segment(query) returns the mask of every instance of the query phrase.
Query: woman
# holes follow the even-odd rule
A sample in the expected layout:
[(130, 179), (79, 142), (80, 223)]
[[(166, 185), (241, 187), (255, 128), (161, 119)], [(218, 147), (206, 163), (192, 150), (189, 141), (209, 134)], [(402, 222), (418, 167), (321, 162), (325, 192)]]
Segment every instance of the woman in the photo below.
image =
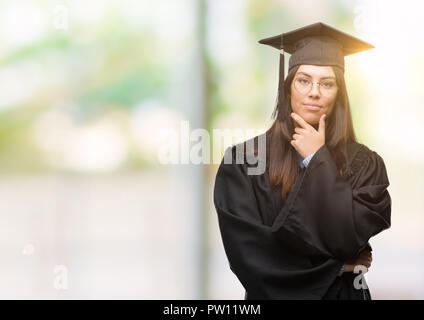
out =
[[(271, 128), (264, 134), (238, 145), (228, 148), (217, 173), (214, 191), (214, 202), (217, 212), (222, 239), (231, 269), (247, 291), (244, 299), (372, 299), (362, 274), (371, 266), (371, 247), (368, 241), (373, 236), (390, 227), (391, 209), (391, 199), (387, 189), (389, 183), (383, 159), (375, 152), (356, 141), (344, 79), (344, 56), (371, 48), (371, 45), (321, 23), (317, 23), (282, 35), (265, 39), (259, 42), (291, 53), (288, 76), (284, 82), (284, 53), (280, 54), (280, 79), (277, 105), (273, 114), (276, 118)], [(248, 174), (252, 157), (256, 157), (258, 165), (265, 162), (265, 171), (260, 174)], [(265, 153), (261, 147), (263, 139), (265, 143)], [(240, 164), (240, 155), (244, 161)]]

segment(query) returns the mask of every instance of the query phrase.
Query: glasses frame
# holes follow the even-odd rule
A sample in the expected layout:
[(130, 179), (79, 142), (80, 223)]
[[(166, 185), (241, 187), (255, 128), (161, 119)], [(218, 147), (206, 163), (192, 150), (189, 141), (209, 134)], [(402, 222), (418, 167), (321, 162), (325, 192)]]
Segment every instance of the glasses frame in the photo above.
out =
[[(319, 92), (324, 96), (328, 97), (332, 95), (334, 93), (326, 94), (322, 92), (324, 91), (321, 91), (322, 82), (320, 81), (313, 81), (306, 78), (306, 79), (312, 83), (309, 90), (308, 90), (304, 93), (299, 90), (296, 85), (296, 80), (297, 80), (302, 77), (300, 76), (296, 76), (293, 81), (294, 83), (293, 85), (297, 92), (304, 95), (309, 94), (309, 93), (313, 88), (315, 83), (316, 85), (317, 83)], [(338, 88), (337, 82), (335, 82), (335, 92), (337, 92)]]

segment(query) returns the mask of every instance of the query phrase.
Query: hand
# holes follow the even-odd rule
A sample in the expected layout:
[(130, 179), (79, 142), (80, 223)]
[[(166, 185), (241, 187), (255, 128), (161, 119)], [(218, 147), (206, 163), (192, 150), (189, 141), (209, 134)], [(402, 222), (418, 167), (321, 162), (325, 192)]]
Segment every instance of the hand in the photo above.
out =
[(345, 262), (344, 268), (344, 272), (353, 272), (355, 267), (355, 266), (360, 265), (365, 266), (367, 269), (365, 272), (368, 272), (368, 269), (371, 265), (372, 259), (372, 255), (371, 251), (367, 250), (363, 250), (360, 254), (356, 259), (353, 259)]
[(300, 125), (300, 128), (296, 127), (293, 136), (293, 140), (291, 140), (291, 144), (303, 158), (305, 158), (314, 153), (319, 149), (325, 144), (325, 120), (326, 114), (322, 115), (319, 122), (319, 126), (318, 131), (312, 126), (305, 121), (302, 117), (293, 112), (291, 115), (294, 120)]

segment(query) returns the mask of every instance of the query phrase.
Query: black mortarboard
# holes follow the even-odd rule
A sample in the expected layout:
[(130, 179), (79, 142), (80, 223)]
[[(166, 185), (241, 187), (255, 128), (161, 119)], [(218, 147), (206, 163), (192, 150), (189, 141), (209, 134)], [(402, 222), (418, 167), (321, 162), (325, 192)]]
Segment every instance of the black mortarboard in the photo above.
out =
[(303, 64), (330, 66), (334, 66), (340, 68), (344, 73), (344, 56), (374, 48), (374, 46), (350, 35), (333, 28), (323, 23), (319, 22), (282, 34), (260, 40), (259, 43), (269, 45), (280, 50), (279, 82), (278, 91), (278, 104), (283, 103), (284, 99), (284, 51), (288, 52), (291, 56), (289, 62), (289, 70), (296, 66)]

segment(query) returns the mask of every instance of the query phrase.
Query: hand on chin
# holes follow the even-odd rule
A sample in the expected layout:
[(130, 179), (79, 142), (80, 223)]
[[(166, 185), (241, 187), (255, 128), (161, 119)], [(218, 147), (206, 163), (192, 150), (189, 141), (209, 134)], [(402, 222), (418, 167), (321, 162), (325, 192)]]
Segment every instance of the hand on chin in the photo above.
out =
[(306, 122), (312, 126), (318, 126), (320, 117), (321, 117), (321, 114), (311, 114), (307, 112), (303, 113), (299, 113), (299, 114)]

